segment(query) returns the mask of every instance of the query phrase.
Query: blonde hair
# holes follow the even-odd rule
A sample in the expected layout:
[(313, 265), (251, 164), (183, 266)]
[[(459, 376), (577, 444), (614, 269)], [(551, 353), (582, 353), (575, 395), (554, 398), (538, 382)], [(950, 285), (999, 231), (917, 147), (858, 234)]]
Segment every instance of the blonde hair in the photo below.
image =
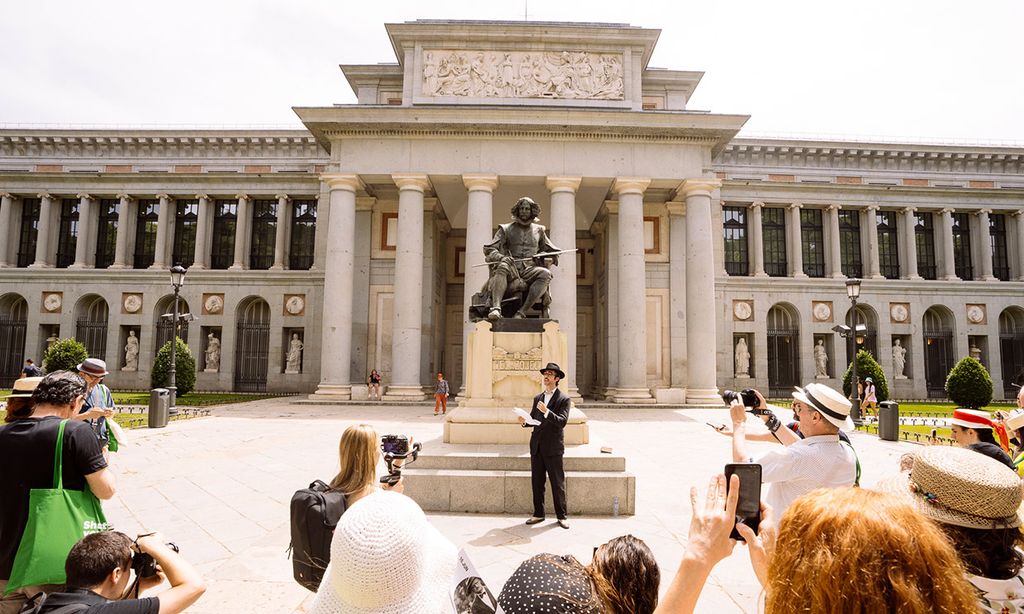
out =
[(377, 432), (370, 425), (361, 424), (348, 427), (344, 432), (339, 443), (339, 453), (340, 471), (330, 483), (331, 488), (347, 495), (358, 494), (374, 485), (376, 481), (376, 465), (379, 457)]
[(918, 513), (909, 505), (885, 494), (858, 488), (818, 489), (794, 502), (783, 515), (776, 544), (768, 563), (765, 614), (789, 613), (798, 611), (861, 614), (880, 612), (898, 612), (902, 614), (953, 613), (978, 611), (978, 601), (955, 551), (934, 522)]

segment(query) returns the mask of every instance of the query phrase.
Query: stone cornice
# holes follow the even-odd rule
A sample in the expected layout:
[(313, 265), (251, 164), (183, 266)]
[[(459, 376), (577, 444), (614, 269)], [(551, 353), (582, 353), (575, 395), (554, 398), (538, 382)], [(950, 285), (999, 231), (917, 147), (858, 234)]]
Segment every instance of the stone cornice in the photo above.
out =
[(913, 173), (958, 173), (972, 175), (984, 175), (1019, 174), (1024, 172), (1024, 148), (980, 146), (949, 146), (918, 144), (882, 144), (866, 142), (846, 142), (802, 140), (746, 139), (738, 138), (729, 142), (716, 159), (714, 166), (716, 170), (734, 170), (771, 172), (802, 169), (825, 169), (842, 174), (854, 171), (872, 174), (882, 172)]

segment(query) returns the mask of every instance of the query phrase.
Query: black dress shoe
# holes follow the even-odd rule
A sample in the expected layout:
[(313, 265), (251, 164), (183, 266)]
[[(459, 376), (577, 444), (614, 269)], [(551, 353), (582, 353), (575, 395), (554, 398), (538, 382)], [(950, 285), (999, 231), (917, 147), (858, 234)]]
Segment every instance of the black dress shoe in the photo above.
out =
[(568, 519), (558, 519), (557, 522), (560, 527), (564, 529), (569, 529), (569, 524), (567, 520)]
[(544, 518), (540, 517), (532, 517), (525, 521), (526, 526), (527, 525), (532, 525), (537, 524), (544, 521)]

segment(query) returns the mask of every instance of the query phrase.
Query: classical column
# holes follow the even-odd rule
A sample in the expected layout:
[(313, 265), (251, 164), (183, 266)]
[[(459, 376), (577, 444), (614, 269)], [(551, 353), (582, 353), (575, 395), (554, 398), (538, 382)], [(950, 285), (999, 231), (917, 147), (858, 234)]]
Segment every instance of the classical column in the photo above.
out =
[(53, 266), (52, 257), (50, 253), (51, 237), (51, 219), (53, 216), (54, 204), (56, 200), (53, 196), (48, 193), (43, 193), (38, 195), (41, 201), (40, 208), (40, 215), (37, 229), (36, 250), (35, 261), (29, 268), (47, 268)]
[(95, 251), (95, 246), (91, 240), (92, 217), (95, 201), (89, 194), (81, 193), (76, 196), (80, 199), (79, 212), (79, 218), (76, 243), (75, 258), (74, 262), (68, 268), (78, 269), (88, 267), (88, 262), (90, 245), (94, 255)]
[[(560, 330), (566, 335), (568, 354), (565, 366), (561, 365), (567, 376), (566, 389), (577, 404), (581, 400), (576, 383), (577, 325), (577, 254), (568, 252), (560, 257), (558, 265), (552, 267), (553, 277), (550, 285), (551, 303), (551, 317), (559, 322)], [(576, 249), (576, 193), (581, 182), (581, 177), (546, 177), (546, 186), (550, 193), (551, 218), (550, 238), (553, 244), (564, 250)]]
[(275, 270), (283, 270), (288, 268), (287, 264), (287, 245), (286, 240), (288, 229), (288, 223), (290, 219), (291, 201), (287, 194), (278, 194), (277, 221), (275, 237), (275, 253), (274, 262), (270, 269)]
[(879, 252), (877, 220), (878, 205), (869, 205), (866, 212), (867, 248), (868, 273), (867, 277), (874, 279), (881, 279)]
[(753, 268), (752, 275), (755, 277), (767, 277), (764, 266), (763, 230), (762, 211), (764, 206), (764, 202), (755, 202), (751, 204), (750, 213), (750, 228), (752, 240), (750, 246), (750, 250)]
[(386, 397), (397, 400), (425, 398), (421, 373), (423, 261), (424, 253), (423, 229), (424, 193), (430, 186), (428, 177), (424, 174), (392, 174), (399, 191), (399, 211), (397, 229), (392, 329), (392, 368), (391, 381), (386, 390)]
[(787, 242), (791, 245), (789, 262), (790, 268), (789, 273), (791, 277), (798, 278), (806, 278), (807, 276), (803, 270), (802, 251), (802, 236), (801, 219), (800, 214), (802, 207), (802, 203), (792, 203), (787, 207), (788, 219), (787, 228), (790, 240)]
[[(651, 179), (630, 177), (619, 177), (613, 182), (612, 191), (617, 194), (619, 203), (618, 222), (618, 262), (608, 264), (619, 268), (618, 283), (618, 373), (619, 379), (614, 399), (615, 403), (649, 403), (654, 401), (647, 384), (646, 294), (645, 256), (643, 226), (643, 194)], [(706, 261), (711, 265), (713, 250), (709, 249), (705, 254)]]
[(158, 223), (154, 254), (154, 263), (148, 268), (153, 269), (163, 269), (168, 268), (168, 263), (169, 244), (173, 239), (173, 227), (176, 217), (173, 210), (173, 200), (168, 194), (158, 194), (157, 197), (160, 201), (158, 216)]
[(944, 274), (943, 278), (950, 281), (959, 279), (956, 274), (954, 250), (953, 239), (953, 227), (952, 214), (954, 210), (949, 208), (945, 208), (940, 211), (942, 226), (941, 230), (942, 236), (942, 243)]
[(461, 177), (468, 192), (466, 239), (464, 262), (463, 335), (463, 369), (462, 384), (464, 389), (467, 369), (468, 336), (473, 327), (468, 316), (473, 294), (481, 291), (489, 276), (488, 267), (481, 266), (484, 262), (483, 246), (491, 241), (493, 220), (493, 194), (499, 182), (497, 174), (468, 174)]
[(616, 388), (619, 384), (619, 292), (619, 277), (621, 272), (618, 264), (619, 234), (619, 202), (615, 200), (607, 200), (604, 204), (607, 214), (605, 220), (605, 238), (604, 245), (607, 252), (605, 259), (607, 270), (606, 288), (607, 294), (605, 301), (607, 313), (607, 335), (606, 351), (604, 355), (607, 377), (605, 383), (604, 395), (608, 399), (614, 399)]
[(1018, 281), (1024, 281), (1024, 210), (1020, 210), (1013, 214), (1016, 219), (1016, 242), (1017, 264), (1017, 277)]
[(343, 174), (326, 174), (321, 176), (321, 181), (325, 182), (330, 190), (329, 209), (329, 224), (324, 279), (322, 324), (321, 377), (317, 390), (312, 398), (325, 397), (345, 399), (351, 399), (351, 364), (347, 357), (351, 355), (352, 331), (355, 223), (356, 191), (362, 187), (362, 182), (357, 175)]
[(713, 248), (712, 237), (711, 193), (721, 185), (719, 180), (699, 178), (685, 180), (679, 190), (686, 198), (686, 300), (688, 375), (686, 403), (705, 403), (717, 405), (721, 403), (717, 385), (717, 366), (715, 358), (717, 351), (714, 264), (708, 256)]
[(14, 241), (16, 244), (18, 231), (20, 224), (16, 224), (12, 212), (14, 208), (14, 197), (8, 193), (0, 193), (0, 268), (9, 266), (8, 257), (9, 247), (12, 243), (11, 238), (15, 237)]
[(669, 313), (673, 315), (669, 318), (670, 334), (670, 383), (671, 389), (665, 401), (676, 403), (685, 402), (685, 391), (687, 379), (686, 318), (686, 207), (684, 202), (666, 202), (669, 215), (669, 247), (670, 267), (669, 274), (670, 306)]
[(904, 263), (905, 279), (921, 279), (918, 270), (915, 227), (916, 223), (915, 214), (916, 208), (908, 206), (902, 210), (903, 217), (902, 236), (901, 240), (904, 247), (903, 253), (905, 254)]
[(979, 245), (978, 253), (980, 258), (981, 269), (980, 270), (981, 274), (979, 279), (986, 281), (997, 281), (997, 279), (993, 274), (993, 255), (991, 247), (990, 226), (991, 209), (982, 209), (977, 212)]
[[(228, 268), (231, 270), (240, 270), (248, 268), (246, 247), (248, 243), (249, 232), (251, 216), (250, 209), (251, 198), (246, 194), (238, 194), (236, 197), (238, 201), (236, 212), (236, 223), (234, 243), (234, 253), (233, 264)], [(333, 188), (332, 190), (332, 203), (333, 201)]]
[(207, 247), (208, 239), (208, 235), (211, 229), (211, 199), (207, 194), (201, 193), (195, 195), (198, 202), (196, 233), (193, 263), (190, 269), (205, 269), (209, 267), (210, 254)]
[(116, 233), (115, 255), (114, 262), (109, 268), (114, 269), (121, 269), (129, 267), (128, 260), (128, 244), (131, 226), (133, 218), (132, 213), (134, 201), (133, 197), (125, 193), (121, 193), (116, 196), (120, 199), (118, 214), (118, 221)]
[(832, 278), (841, 279), (845, 277), (842, 271), (842, 267), (841, 246), (839, 224), (839, 217), (840, 205), (832, 204), (826, 207), (827, 218), (829, 227), (828, 250), (828, 259), (831, 271), (830, 273)]

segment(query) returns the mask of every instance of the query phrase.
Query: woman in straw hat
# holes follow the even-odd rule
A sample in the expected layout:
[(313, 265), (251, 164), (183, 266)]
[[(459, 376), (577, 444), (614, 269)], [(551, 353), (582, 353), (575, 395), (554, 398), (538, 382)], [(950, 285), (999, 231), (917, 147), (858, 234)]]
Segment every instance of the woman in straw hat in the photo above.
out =
[(950, 544), (936, 524), (922, 517), (908, 504), (886, 495), (853, 487), (817, 489), (797, 499), (785, 512), (776, 531), (770, 509), (762, 503), (762, 521), (757, 535), (744, 524), (735, 524), (736, 494), (740, 484), (735, 476), (726, 497), (723, 476), (711, 485), (705, 507), (697, 506), (695, 493), (691, 493), (694, 511), (686, 553), (679, 570), (655, 614), (693, 613), (701, 588), (716, 563), (729, 556), (737, 541), (729, 539), (732, 528), (736, 527), (748, 545), (752, 566), (765, 591), (765, 614), (789, 614), (793, 612), (831, 613), (936, 613), (951, 614), (977, 611), (977, 599)]
[(920, 514), (936, 522), (954, 546), (968, 574), (967, 578), (976, 589), (984, 612), (1017, 612), (1024, 608), (1024, 537), (1020, 532), (1019, 510), (1022, 500), (1021, 482), (1017, 474), (993, 459), (962, 448), (929, 446), (921, 449), (914, 457), (910, 472), (881, 482), (877, 488), (913, 506)]
[(26, 418), (31, 415), (33, 406), (31, 399), (33, 393), (38, 384), (42, 379), (41, 375), (40, 377), (24, 377), (15, 381), (12, 391), (5, 399), (5, 411), (4, 422), (9, 423), (19, 419)]
[(331, 562), (326, 569), (309, 614), (450, 614), (452, 610), (450, 591), (458, 559), (456, 547), (431, 525), (418, 505), (408, 497), (392, 492), (376, 492), (365, 497), (348, 509), (338, 522), (331, 545)]

